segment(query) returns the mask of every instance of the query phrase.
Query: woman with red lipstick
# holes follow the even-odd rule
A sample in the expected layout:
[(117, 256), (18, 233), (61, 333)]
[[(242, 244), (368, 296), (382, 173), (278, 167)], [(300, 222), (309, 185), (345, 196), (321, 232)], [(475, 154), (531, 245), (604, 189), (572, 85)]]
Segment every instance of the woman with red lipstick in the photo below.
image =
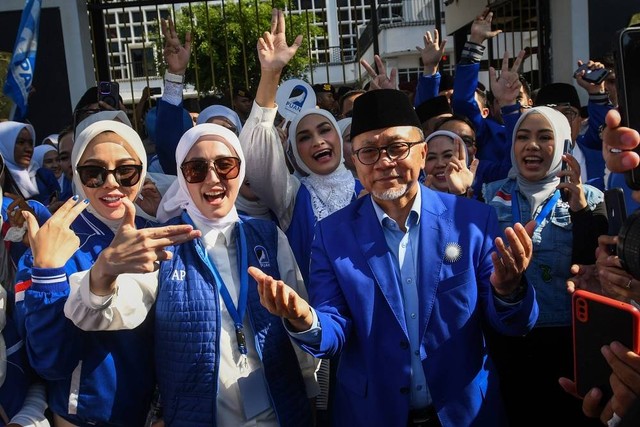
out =
[[(32, 161), (34, 150), (35, 132), (32, 126), (28, 124), (10, 121), (0, 122), (0, 149), (5, 165), (5, 171), (2, 182), (3, 191), (28, 200), (35, 200), (46, 206), (50, 203), (52, 197), (60, 191), (57, 179), (52, 171), (48, 169), (40, 168)], [(3, 209), (3, 215), (6, 221), (6, 213)]]
[[(565, 115), (549, 107), (535, 107), (524, 112), (515, 125), (511, 153), (512, 168), (507, 179), (484, 185), (485, 200), (496, 209), (500, 225), (504, 228), (518, 222), (536, 221), (537, 225), (532, 235), (533, 251), (531, 262), (525, 273), (528, 283), (535, 288), (539, 311), (538, 320), (533, 330), (525, 337), (509, 337), (490, 334), (489, 347), (500, 374), (501, 385), (511, 425), (528, 426), (544, 425), (549, 421), (537, 408), (552, 408), (553, 413), (567, 425), (589, 425), (581, 410), (580, 402), (562, 391), (558, 384), (558, 377), (573, 377), (573, 360), (571, 318), (571, 296), (566, 290), (566, 282), (571, 276), (570, 268), (573, 263), (594, 264), (598, 235), (607, 233), (607, 222), (602, 191), (581, 182), (579, 164), (571, 154), (563, 155), (564, 142), (571, 139), (571, 129)], [(568, 165), (568, 170), (562, 170), (563, 161)]]
[(153, 320), (145, 321), (135, 329), (108, 334), (84, 332), (63, 316), (64, 304), (69, 302), (70, 310), (77, 309), (78, 303), (69, 299), (71, 289), (68, 278), (72, 273), (93, 268), (103, 276), (126, 271), (133, 264), (141, 271), (152, 271), (156, 266), (154, 262), (169, 256), (163, 246), (196, 237), (191, 226), (148, 228), (155, 224), (135, 215), (134, 201), (144, 184), (146, 172), (146, 151), (136, 131), (123, 123), (111, 120), (103, 120), (89, 125), (77, 136), (71, 155), (75, 196), (64, 203), (40, 229), (32, 215), (26, 214), (30, 249), (20, 260), (20, 267), (16, 275), (16, 310), (25, 320), (19, 323), (26, 329), (27, 350), (34, 370), (47, 382), (48, 402), (58, 426), (110, 425), (139, 426), (144, 424), (154, 389), (155, 378), (153, 352)]
[[(248, 273), (248, 266), (259, 266), (282, 278), (288, 277), (305, 296), (306, 290), (285, 235), (272, 221), (239, 216), (235, 204), (245, 173), (244, 157), (237, 136), (227, 128), (213, 124), (200, 124), (187, 131), (180, 139), (175, 156), (179, 171), (177, 179), (164, 196), (158, 215), (159, 220), (171, 219), (170, 224), (190, 224), (201, 233), (201, 238), (169, 248), (171, 256), (161, 263), (157, 272), (141, 275), (116, 275), (95, 265), (89, 273), (74, 275), (70, 280), (81, 283), (74, 298), (79, 304), (74, 311), (64, 310), (77, 325), (86, 330), (136, 329), (149, 318), (155, 317), (156, 370), (166, 426), (308, 426), (312, 425), (310, 399), (318, 393), (315, 377), (316, 360), (291, 342), (279, 317), (272, 315), (261, 305), (256, 282)], [(95, 295), (109, 295), (108, 299), (96, 300)]]

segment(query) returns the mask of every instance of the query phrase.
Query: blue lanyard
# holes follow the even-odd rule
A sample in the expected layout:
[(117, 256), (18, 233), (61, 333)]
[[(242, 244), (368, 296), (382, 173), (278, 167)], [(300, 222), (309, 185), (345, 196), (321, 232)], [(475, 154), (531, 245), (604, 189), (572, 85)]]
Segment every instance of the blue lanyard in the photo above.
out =
[[(540, 212), (535, 219), (537, 228), (546, 217), (549, 216), (552, 210), (555, 206), (560, 197), (560, 191), (556, 190), (553, 195), (545, 204)], [(514, 224), (517, 222), (520, 222), (520, 211), (519, 207), (518, 194), (517, 190), (513, 192), (512, 201), (512, 216)]]
[(238, 348), (241, 354), (246, 355), (247, 351), (246, 339), (243, 330), (243, 321), (247, 306), (248, 286), (248, 261), (246, 247), (246, 236), (240, 222), (236, 224), (237, 235), (237, 245), (239, 269), (240, 281), (240, 291), (238, 299), (238, 307), (235, 306), (228, 290), (214, 263), (210, 262), (213, 273), (225, 305), (234, 322)]

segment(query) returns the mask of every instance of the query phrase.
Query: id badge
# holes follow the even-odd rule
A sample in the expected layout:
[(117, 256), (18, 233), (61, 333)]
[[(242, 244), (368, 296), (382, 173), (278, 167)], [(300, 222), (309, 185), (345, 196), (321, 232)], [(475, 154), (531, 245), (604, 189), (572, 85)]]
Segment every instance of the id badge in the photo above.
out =
[(266, 382), (262, 368), (252, 371), (247, 377), (242, 377), (238, 379), (238, 385), (241, 395), (245, 419), (249, 420), (254, 418), (258, 415), (271, 407), (271, 403), (268, 394)]

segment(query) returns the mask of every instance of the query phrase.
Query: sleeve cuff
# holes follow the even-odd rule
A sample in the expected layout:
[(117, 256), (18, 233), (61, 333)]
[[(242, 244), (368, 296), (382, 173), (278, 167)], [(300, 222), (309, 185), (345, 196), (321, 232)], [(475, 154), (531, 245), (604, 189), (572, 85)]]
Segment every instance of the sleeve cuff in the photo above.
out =
[(501, 113), (504, 115), (512, 114), (520, 111), (521, 107), (521, 103), (517, 102), (515, 104), (502, 107), (501, 108)]
[(607, 105), (611, 104), (609, 97), (609, 93), (607, 92), (603, 92), (605, 93), (591, 94), (589, 96), (589, 102), (591, 102), (600, 105)]
[(278, 111), (278, 106), (271, 108), (266, 107), (262, 107), (254, 101), (251, 113), (248, 119), (257, 125), (267, 125), (271, 126), (275, 121), (276, 116)]
[(54, 291), (57, 289), (66, 289), (68, 285), (66, 274), (64, 267), (54, 268), (39, 268), (33, 267), (31, 274), (32, 281), (31, 290), (38, 291)]
[(480, 62), (483, 56), (485, 50), (485, 46), (469, 41), (467, 41), (464, 46), (460, 57), (466, 59), (471, 62)]
[(321, 329), (318, 316), (315, 310), (311, 306), (310, 309), (313, 317), (312, 322), (312, 326), (307, 331), (297, 332), (291, 330), (289, 322), (283, 318), (283, 323), (285, 328), (291, 337), (296, 339), (303, 343), (311, 345), (319, 343), (321, 338)]
[(162, 99), (163, 100), (168, 103), (175, 106), (179, 106), (182, 102), (183, 92), (183, 84), (174, 82), (169, 80), (165, 80), (165, 84)]

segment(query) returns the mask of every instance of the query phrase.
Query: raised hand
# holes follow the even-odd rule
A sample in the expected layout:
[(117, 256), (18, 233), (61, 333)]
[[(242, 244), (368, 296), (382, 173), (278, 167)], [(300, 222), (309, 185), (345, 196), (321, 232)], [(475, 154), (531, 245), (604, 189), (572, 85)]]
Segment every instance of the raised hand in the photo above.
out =
[[(579, 85), (586, 90), (590, 94), (599, 94), (605, 92), (605, 82), (603, 81), (599, 84), (595, 84), (585, 80), (583, 78), (586, 73), (586, 70), (582, 70), (582, 71), (574, 75), (574, 77)], [(589, 70), (594, 70), (606, 68), (602, 63), (589, 60), (587, 64)], [(577, 60), (578, 67), (582, 66), (584, 62), (580, 60)]]
[(509, 295), (515, 291), (519, 285), (522, 277), (531, 260), (533, 251), (533, 246), (531, 236), (536, 225), (536, 221), (531, 221), (524, 226), (518, 222), (512, 227), (507, 227), (504, 232), (508, 242), (508, 247), (500, 236), (495, 239), (495, 244), (498, 251), (491, 254), (494, 270), (490, 277), (490, 281), (495, 291), (500, 295), (504, 296)]
[(34, 215), (28, 211), (22, 211), (22, 215), (27, 224), (28, 229), (27, 234), (33, 257), (33, 266), (40, 268), (56, 268), (63, 267), (79, 247), (80, 240), (70, 226), (80, 213), (85, 210), (88, 205), (88, 199), (78, 201), (78, 195), (68, 200), (40, 227)]
[(259, 269), (255, 267), (249, 267), (248, 272), (255, 279), (258, 284), (258, 289), (261, 304), (272, 314), (287, 319), (293, 328), (298, 331), (304, 331), (310, 329), (313, 319), (309, 304), (292, 289), (283, 282), (267, 275)]
[(370, 89), (368, 90), (385, 89), (397, 89), (397, 69), (392, 67), (391, 73), (387, 77), (386, 66), (379, 55), (374, 55), (374, 61), (379, 72), (376, 72), (365, 59), (361, 59), (360, 63), (371, 78)]
[(425, 35), (423, 36), (424, 48), (416, 46), (416, 50), (420, 53), (423, 65), (423, 73), (426, 75), (434, 75), (438, 70), (438, 66), (444, 54), (444, 50), (446, 43), (446, 39), (443, 39), (440, 44), (438, 30), (434, 29), (433, 38), (429, 31), (426, 31)]
[(115, 278), (121, 273), (147, 273), (157, 270), (161, 261), (172, 259), (172, 252), (165, 250), (166, 246), (180, 244), (198, 237), (201, 235), (200, 231), (194, 230), (192, 226), (183, 224), (141, 229), (137, 229), (135, 223), (135, 205), (129, 200), (123, 197), (122, 201), (125, 206), (125, 212), (122, 222), (116, 232), (111, 244), (101, 252), (91, 270), (90, 280), (92, 292), (98, 295), (107, 295), (113, 292)]
[(163, 52), (164, 58), (169, 72), (178, 75), (184, 75), (186, 71), (189, 62), (191, 51), (191, 33), (186, 31), (184, 46), (181, 42), (176, 32), (175, 25), (171, 18), (167, 20), (161, 20), (162, 31), (165, 41), (165, 46)]
[(467, 168), (467, 152), (464, 147), (464, 143), (461, 139), (457, 138), (454, 142), (457, 155), (452, 157), (445, 170), (445, 176), (448, 185), (449, 193), (459, 195), (466, 194), (466, 191), (472, 186), (479, 160), (475, 158)]
[(263, 37), (259, 38), (257, 45), (258, 57), (263, 71), (271, 71), (280, 72), (288, 63), (295, 54), (302, 43), (303, 35), (298, 35), (291, 46), (287, 45), (285, 29), (285, 17), (283, 11), (274, 8), (272, 11), (271, 28), (271, 32), (264, 32)]
[(498, 30), (492, 31), (491, 28), (493, 13), (489, 8), (485, 8), (481, 14), (476, 17), (472, 24), (470, 32), (470, 41), (477, 44), (482, 44), (485, 40), (490, 39), (494, 37), (502, 32), (502, 30)]
[(518, 54), (510, 70), (509, 67), (509, 52), (505, 51), (503, 58), (501, 70), (499, 78), (494, 67), (490, 67), (489, 75), (490, 79), (490, 88), (496, 99), (501, 107), (515, 104), (519, 95), (522, 84), (519, 78), (519, 70), (525, 55), (525, 51), (521, 50)]

